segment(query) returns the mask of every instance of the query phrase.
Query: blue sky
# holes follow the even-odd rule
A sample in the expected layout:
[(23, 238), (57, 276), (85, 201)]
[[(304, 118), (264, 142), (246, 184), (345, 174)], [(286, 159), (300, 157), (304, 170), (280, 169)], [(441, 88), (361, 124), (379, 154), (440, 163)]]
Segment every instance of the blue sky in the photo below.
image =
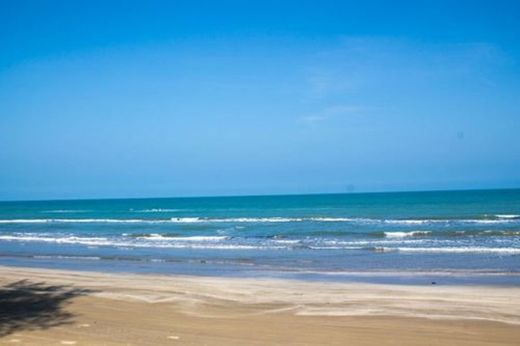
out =
[(257, 2), (131, 1), (0, 1), (0, 199), (36, 199), (300, 193), (520, 187), (520, 42), (519, 5), (518, 1), (345, 1), (261, 1)]

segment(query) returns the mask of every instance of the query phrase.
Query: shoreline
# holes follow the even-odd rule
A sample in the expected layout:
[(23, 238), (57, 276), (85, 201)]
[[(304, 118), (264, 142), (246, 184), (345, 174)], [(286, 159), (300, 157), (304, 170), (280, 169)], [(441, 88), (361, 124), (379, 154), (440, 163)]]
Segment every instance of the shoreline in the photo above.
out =
[[(0, 267), (14, 267), (24, 269), (31, 269), (75, 271), (89, 273), (104, 273), (134, 275), (205, 277), (244, 279), (253, 278), (283, 280), (292, 280), (308, 282), (321, 282), (351, 284), (357, 283), (361, 284), (423, 286), (435, 285), (450, 286), (520, 287), (520, 272), (514, 271), (502, 271), (490, 269), (437, 269), (433, 270), (415, 269), (346, 270), (331, 270), (325, 271), (308, 268), (300, 270), (289, 268), (256, 268), (251, 264), (246, 265), (235, 263), (224, 265), (221, 262), (201, 259), (197, 261), (168, 261), (148, 260), (138, 261), (122, 259), (111, 260), (98, 257), (72, 256), (22, 256), (0, 255)], [(119, 266), (110, 266), (111, 261)]]
[(58, 285), (83, 292), (71, 298), (61, 309), (71, 315), (71, 322), (43, 329), (29, 324), (19, 325), (0, 339), (0, 344), (55, 344), (61, 341), (76, 341), (69, 344), (170, 344), (174, 342), (185, 344), (270, 344), (275, 343), (340, 344), (346, 340), (355, 340), (357, 344), (427, 344), (434, 340), (447, 344), (514, 344), (520, 337), (520, 287), (472, 286), (425, 286), (301, 281), (284, 279), (263, 279), (172, 275), (107, 273), (0, 266), (0, 284), (5, 297), (5, 286), (17, 281), (21, 286), (36, 283), (46, 287)]

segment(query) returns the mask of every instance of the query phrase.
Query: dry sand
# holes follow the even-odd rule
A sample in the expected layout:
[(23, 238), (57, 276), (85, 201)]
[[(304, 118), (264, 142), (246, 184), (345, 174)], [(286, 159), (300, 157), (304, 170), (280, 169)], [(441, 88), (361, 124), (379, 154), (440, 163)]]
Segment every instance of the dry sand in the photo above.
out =
[(0, 345), (7, 345), (242, 345), (272, 345), (279, 344), (314, 345), (520, 345), (520, 287), (430, 286), (413, 286), (335, 283), (321, 283), (271, 279), (217, 278), (177, 276), (113, 274), (4, 267), (0, 267)]

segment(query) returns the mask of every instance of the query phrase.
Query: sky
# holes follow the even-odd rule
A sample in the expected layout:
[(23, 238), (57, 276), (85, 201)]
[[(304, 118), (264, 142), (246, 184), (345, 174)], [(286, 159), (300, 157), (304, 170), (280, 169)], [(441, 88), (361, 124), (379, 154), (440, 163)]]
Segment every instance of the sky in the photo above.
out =
[(0, 1), (0, 200), (319, 193), (520, 187), (520, 1), (126, 1)]

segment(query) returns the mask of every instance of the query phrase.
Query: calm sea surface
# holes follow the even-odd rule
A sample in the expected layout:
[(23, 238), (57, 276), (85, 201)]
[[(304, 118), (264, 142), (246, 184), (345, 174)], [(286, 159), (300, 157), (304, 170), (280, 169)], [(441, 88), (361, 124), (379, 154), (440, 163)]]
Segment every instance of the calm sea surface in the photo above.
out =
[(88, 270), (207, 275), (286, 277), (302, 279), (416, 283), (461, 283), (520, 284), (520, 190), (487, 190), (479, 191), (426, 192), (235, 197), (95, 200), (12, 202), (0, 202), (0, 265), (9, 265)]

